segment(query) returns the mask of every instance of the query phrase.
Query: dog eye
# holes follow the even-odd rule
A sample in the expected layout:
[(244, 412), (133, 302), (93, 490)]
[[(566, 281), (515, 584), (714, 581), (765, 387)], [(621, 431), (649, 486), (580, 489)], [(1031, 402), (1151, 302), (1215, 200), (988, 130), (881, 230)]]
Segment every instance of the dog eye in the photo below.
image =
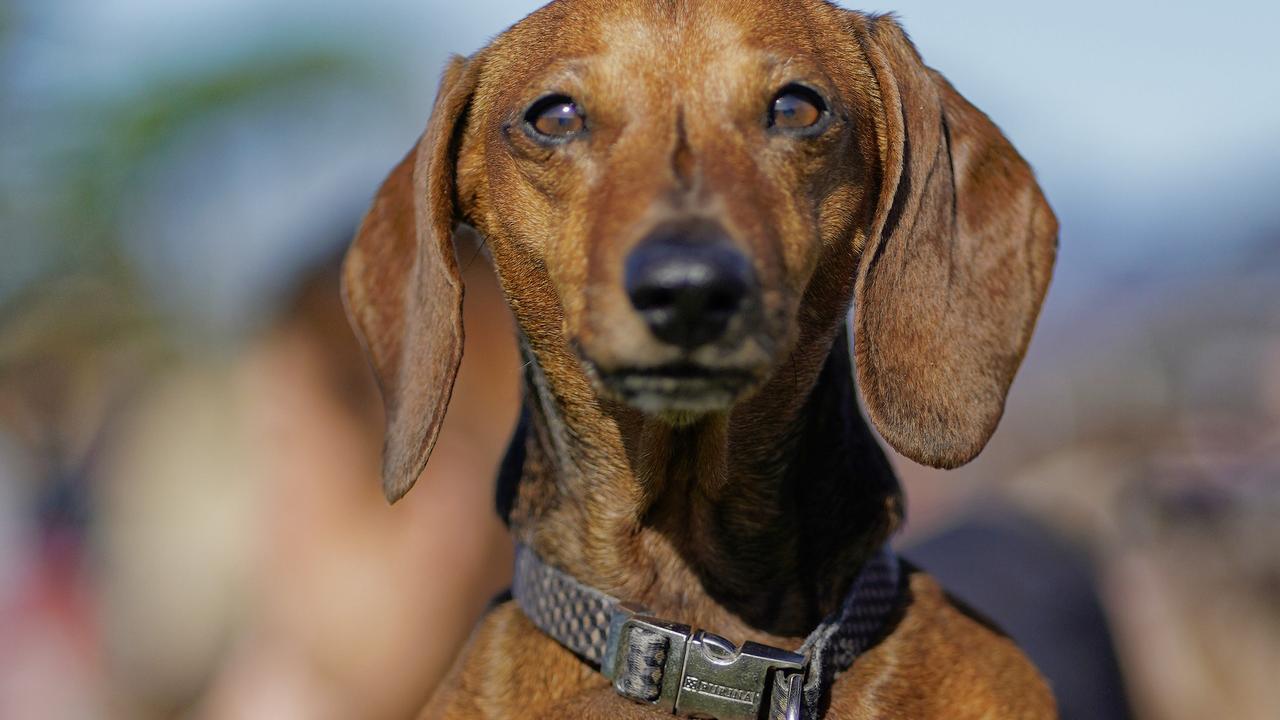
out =
[(586, 126), (586, 118), (576, 102), (566, 96), (552, 96), (536, 102), (526, 113), (526, 123), (537, 135), (550, 139), (560, 140), (569, 138), (582, 132)]
[(791, 85), (781, 90), (774, 100), (770, 109), (769, 126), (783, 129), (800, 130), (814, 127), (821, 121), (826, 110), (826, 104), (817, 93), (803, 86)]

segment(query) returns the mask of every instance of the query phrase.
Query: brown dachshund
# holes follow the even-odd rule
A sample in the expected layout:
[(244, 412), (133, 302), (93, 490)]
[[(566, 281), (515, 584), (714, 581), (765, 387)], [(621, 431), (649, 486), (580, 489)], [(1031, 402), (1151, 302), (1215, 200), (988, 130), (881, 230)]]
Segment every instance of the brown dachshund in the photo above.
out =
[[(1002, 416), (1006, 393), (1027, 347), (1054, 263), (1058, 225), (1028, 166), (993, 123), (923, 62), (895, 19), (844, 10), (820, 0), (558, 0), (529, 16), (470, 58), (451, 61), (425, 135), (384, 184), (349, 253), (344, 276), (347, 306), (374, 364), (389, 417), (383, 487), (392, 501), (406, 493), (425, 466), (445, 414), (461, 355), (463, 288), (451, 236), (460, 222), (482, 232), (520, 331), (530, 423), (512, 526), (519, 541), (581, 583), (694, 627), (792, 650), (840, 604), (864, 565), (893, 534), (904, 513), (899, 486), (856, 405), (854, 373), (871, 419), (889, 445), (916, 461), (949, 469), (980, 453)], [(835, 718), (1042, 718), (1056, 716), (1050, 690), (1012, 642), (949, 598), (929, 576), (904, 566), (898, 609), (879, 640), (838, 677), (813, 715)], [(605, 677), (536, 626), (510, 601), (490, 611), (422, 716), (452, 718), (646, 718), (672, 712), (619, 698)]]

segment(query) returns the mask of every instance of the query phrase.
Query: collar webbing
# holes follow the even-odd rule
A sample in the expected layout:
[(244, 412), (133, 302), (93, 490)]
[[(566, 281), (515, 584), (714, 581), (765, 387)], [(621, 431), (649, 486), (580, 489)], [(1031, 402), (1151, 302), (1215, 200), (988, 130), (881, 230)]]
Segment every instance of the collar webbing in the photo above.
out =
[(821, 622), (795, 653), (747, 641), (741, 648), (712, 633), (650, 616), (642, 608), (622, 602), (543, 562), (531, 548), (521, 544), (517, 549), (512, 594), (525, 614), (544, 632), (606, 675), (618, 693), (637, 702), (661, 704), (676, 713), (731, 720), (792, 720), (819, 717), (830, 682), (882, 636), (897, 605), (900, 575), (898, 558), (886, 545), (863, 566), (839, 609)]

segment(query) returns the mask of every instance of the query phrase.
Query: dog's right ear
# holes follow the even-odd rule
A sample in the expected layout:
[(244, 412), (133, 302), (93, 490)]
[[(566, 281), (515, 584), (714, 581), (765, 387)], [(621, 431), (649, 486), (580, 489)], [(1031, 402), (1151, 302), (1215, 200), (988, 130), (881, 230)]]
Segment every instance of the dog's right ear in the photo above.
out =
[(425, 466), (439, 434), (462, 358), (463, 342), (462, 311), (463, 286), (452, 238), (459, 216), (456, 204), (456, 166), (460, 135), (477, 80), (476, 62), (455, 56), (444, 73), (429, 125), (415, 149), (395, 168), (380, 189), (346, 257), (342, 275), (342, 291), (348, 315), (370, 359), (384, 403), (387, 420), (387, 437), (383, 458), (383, 489), (389, 501), (394, 502), (410, 490)]

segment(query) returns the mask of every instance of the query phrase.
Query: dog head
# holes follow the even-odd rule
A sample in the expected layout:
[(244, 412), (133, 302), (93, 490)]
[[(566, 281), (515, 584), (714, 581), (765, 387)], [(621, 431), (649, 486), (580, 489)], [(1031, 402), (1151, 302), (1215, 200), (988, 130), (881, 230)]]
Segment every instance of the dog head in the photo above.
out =
[(445, 74), (428, 128), (418, 145), (385, 182), (350, 251), (343, 281), (350, 312), (370, 354), (388, 407), (389, 425), (385, 487), (392, 499), (405, 493), (425, 464), (444, 414), (461, 353), (461, 280), (450, 236), (458, 222), (472, 223), (486, 237), (506, 295), (531, 346), (571, 356), (594, 393), (673, 423), (727, 411), (761, 387), (796, 352), (824, 351), (853, 303), (858, 379), (872, 419), (888, 442), (909, 458), (944, 468), (976, 457), (994, 430), (1044, 297), (1055, 255), (1057, 224), (1027, 165), (993, 124), (923, 62), (895, 20), (839, 9), (821, 0), (757, 2), (558, 0), (523, 20), (470, 59), (455, 59)]

